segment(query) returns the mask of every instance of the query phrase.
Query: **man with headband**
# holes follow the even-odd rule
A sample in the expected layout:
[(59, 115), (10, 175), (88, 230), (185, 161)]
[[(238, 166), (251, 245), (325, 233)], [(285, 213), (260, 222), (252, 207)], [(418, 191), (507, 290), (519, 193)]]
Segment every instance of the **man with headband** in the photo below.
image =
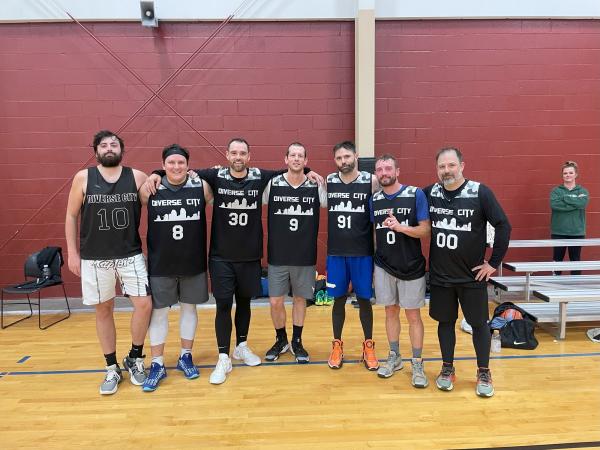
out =
[[(65, 223), (69, 270), (81, 279), (83, 304), (95, 306), (97, 335), (106, 361), (106, 376), (100, 387), (100, 394), (107, 395), (115, 393), (122, 378), (121, 371), (116, 358), (116, 331), (113, 313), (116, 281), (120, 281), (122, 293), (131, 299), (134, 309), (131, 324), (132, 345), (129, 354), (123, 360), (124, 368), (129, 371), (132, 384), (141, 386), (146, 378), (143, 360), (143, 346), (152, 308), (151, 302), (147, 292), (148, 279), (138, 231), (141, 213), (141, 206), (138, 194), (139, 189), (146, 179), (146, 173), (120, 165), (125, 148), (122, 139), (111, 131), (103, 130), (94, 135), (93, 146), (98, 165), (80, 171), (75, 175), (69, 195)], [(78, 221), (81, 216), (79, 249), (77, 243)]]
[(178, 303), (180, 310), (180, 329), (181, 351), (176, 367), (189, 380), (199, 378), (199, 372), (192, 358), (192, 350), (198, 321), (196, 305), (208, 301), (206, 231), (205, 205), (212, 201), (212, 190), (201, 178), (190, 179), (188, 173), (189, 152), (176, 143), (165, 148), (162, 153), (163, 168), (166, 172), (155, 194), (151, 195), (144, 189), (141, 193), (142, 203), (148, 206), (148, 268), (153, 307), (149, 330), (152, 358), (149, 374), (143, 386), (144, 392), (151, 392), (157, 389), (161, 380), (167, 376), (163, 355), (169, 326), (168, 319), (169, 308)]

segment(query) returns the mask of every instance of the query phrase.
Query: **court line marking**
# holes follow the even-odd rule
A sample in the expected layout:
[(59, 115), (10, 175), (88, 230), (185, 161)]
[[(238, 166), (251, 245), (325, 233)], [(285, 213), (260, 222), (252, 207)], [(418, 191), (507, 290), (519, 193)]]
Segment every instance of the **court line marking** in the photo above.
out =
[(513, 450), (517, 449), (540, 450), (565, 449), (579, 448), (592, 447), (600, 447), (600, 441), (593, 441), (591, 442), (579, 442), (567, 443), (545, 444), (533, 445), (515, 446), (493, 447), (464, 448), (463, 450)]
[(21, 359), (16, 362), (19, 364), (21, 364), (25, 362), (32, 357), (29, 355), (27, 355), (21, 358)]
[[(41, 375), (60, 375), (77, 374), (104, 373), (106, 369), (82, 369), (78, 370), (61, 370), (39, 371), (14, 371), (4, 372), (2, 376), (18, 376)], [(553, 358), (587, 357), (600, 356), (600, 352), (592, 352), (590, 353), (552, 354), (530, 355), (517, 355), (491, 356), (490, 360), (536, 359)], [(300, 364), (294, 361), (276, 361), (274, 362), (263, 362), (261, 365), (265, 367), (290, 366), (327, 365), (327, 361), (314, 361), (304, 364)], [(455, 361), (476, 361), (476, 356), (464, 356), (462, 357), (455, 357)], [(198, 369), (210, 369), (214, 368), (214, 364), (205, 364), (201, 365), (197, 365)], [(344, 360), (344, 364), (361, 364), (361, 360), (353, 359), (355, 360)], [(440, 356), (435, 358), (428, 358), (424, 360), (427, 362), (443, 361)], [(241, 363), (235, 363), (232, 367), (251, 367)], [(165, 368), (169, 370), (176, 370), (175, 366)], [(404, 358), (403, 361), (410, 362), (411, 358)], [(380, 362), (387, 361), (383, 358)]]

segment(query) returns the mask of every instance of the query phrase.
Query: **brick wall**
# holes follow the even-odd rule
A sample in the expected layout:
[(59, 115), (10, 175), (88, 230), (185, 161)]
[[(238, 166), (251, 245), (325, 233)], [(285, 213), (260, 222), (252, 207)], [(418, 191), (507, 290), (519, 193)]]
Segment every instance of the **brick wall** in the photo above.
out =
[[(565, 160), (574, 159), (580, 164), (580, 181), (590, 192), (592, 199), (588, 209), (588, 237), (600, 236), (599, 204), (600, 180), (596, 173), (600, 163), (600, 29), (597, 21), (505, 20), (394, 22), (378, 22), (376, 49), (376, 147), (378, 153), (389, 152), (399, 157), (406, 182), (426, 185), (435, 181), (434, 155), (441, 146), (457, 146), (465, 153), (465, 176), (485, 183), (492, 187), (512, 221), (514, 239), (534, 239), (549, 238), (549, 192), (556, 185), (562, 183), (560, 167)], [(551, 249), (539, 250), (510, 250), (511, 258), (523, 257), (541, 259), (551, 259)], [(583, 258), (599, 258), (600, 253), (597, 249), (583, 249)]]
[[(600, 235), (597, 200), (600, 184), (594, 170), (599, 164), (600, 124), (600, 32), (595, 21), (506, 21), (383, 21), (377, 23), (376, 153), (390, 152), (400, 157), (403, 181), (423, 185), (434, 181), (433, 154), (442, 145), (458, 145), (465, 151), (468, 176), (490, 185), (503, 203), (515, 227), (514, 238), (542, 238), (548, 235), (548, 191), (560, 181), (559, 164), (568, 157), (581, 163), (581, 182), (593, 193), (588, 215), (590, 237)], [(119, 129), (151, 94), (75, 24), (4, 24), (0, 26), (0, 185), (5, 199), (0, 218), (2, 242), (10, 237), (52, 195), (62, 190), (16, 239), (0, 250), (0, 284), (20, 278), (25, 255), (46, 245), (63, 245), (64, 212), (70, 177), (93, 155), (89, 146), (93, 133), (101, 128)], [(335, 142), (354, 136), (354, 28), (351, 22), (278, 23), (230, 23), (160, 95), (222, 151), (230, 137), (240, 135), (250, 140), (253, 164), (270, 168), (282, 166), (285, 145), (298, 139), (309, 147), (309, 165), (324, 174), (334, 170), (330, 150)], [(89, 23), (91, 31), (155, 89), (181, 65), (218, 25), (214, 23), (171, 23), (151, 30), (132, 23)], [(149, 172), (158, 166), (161, 148), (176, 141), (192, 150), (192, 166), (202, 167), (223, 162), (224, 158), (157, 99), (121, 133), (127, 145), (125, 163)], [(76, 278), (66, 275), (71, 295), (80, 292)], [(326, 236), (321, 232), (319, 263), (323, 265)], [(584, 256), (600, 256), (599, 252), (585, 248)], [(547, 258), (546, 252), (533, 252), (532, 257)]]

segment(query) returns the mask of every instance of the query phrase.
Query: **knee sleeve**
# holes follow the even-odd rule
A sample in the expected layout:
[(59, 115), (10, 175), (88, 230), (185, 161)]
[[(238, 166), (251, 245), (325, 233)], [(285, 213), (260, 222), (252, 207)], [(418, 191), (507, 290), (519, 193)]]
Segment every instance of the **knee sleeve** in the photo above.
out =
[(180, 338), (188, 340), (194, 340), (195, 337), (198, 320), (197, 312), (195, 304), (180, 303)]
[(148, 331), (151, 346), (161, 345), (165, 343), (168, 332), (168, 317), (169, 307), (164, 307), (166, 308), (153, 309), (150, 323)]

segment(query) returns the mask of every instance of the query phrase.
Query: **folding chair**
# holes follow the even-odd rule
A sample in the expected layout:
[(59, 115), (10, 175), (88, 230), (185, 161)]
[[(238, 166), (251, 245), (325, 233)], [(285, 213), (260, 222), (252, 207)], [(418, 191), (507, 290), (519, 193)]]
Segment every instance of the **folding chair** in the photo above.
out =
[[(41, 252), (37, 252), (29, 255), (25, 262), (24, 266), (25, 282), (3, 288), (0, 297), (0, 328), (4, 329), (31, 317), (33, 313), (32, 305), (38, 305), (38, 325), (39, 329), (44, 330), (57, 323), (67, 319), (71, 314), (70, 307), (64, 285), (61, 276), (61, 267), (63, 263), (60, 247), (56, 255), (48, 266), (50, 273), (43, 274), (38, 264), (38, 258)], [(43, 327), (41, 323), (41, 291), (49, 287), (61, 285), (67, 309), (67, 315)], [(28, 302), (13, 302), (12, 299), (6, 299), (7, 303), (18, 305), (29, 305), (30, 314), (5, 325), (4, 320), (5, 298), (5, 294), (14, 294), (26, 296)], [(31, 295), (37, 293), (37, 303), (31, 300)]]

